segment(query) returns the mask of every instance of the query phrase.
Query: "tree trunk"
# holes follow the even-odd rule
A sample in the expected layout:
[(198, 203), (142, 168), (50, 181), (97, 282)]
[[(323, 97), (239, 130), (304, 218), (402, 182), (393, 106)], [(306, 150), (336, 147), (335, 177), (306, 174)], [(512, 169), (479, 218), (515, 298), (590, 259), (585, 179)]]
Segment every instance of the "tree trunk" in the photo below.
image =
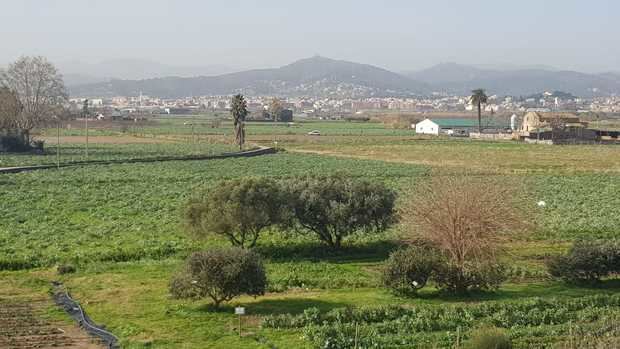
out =
[(222, 301), (221, 299), (217, 299), (213, 298), (212, 301), (213, 299), (213, 306), (215, 309), (219, 309), (220, 307), (220, 305)]
[(340, 250), (342, 245), (342, 238), (341, 236), (337, 236), (333, 247), (337, 250)]
[(480, 135), (482, 132), (481, 113), (481, 103), (479, 102), (477, 103), (478, 111), (478, 128)]

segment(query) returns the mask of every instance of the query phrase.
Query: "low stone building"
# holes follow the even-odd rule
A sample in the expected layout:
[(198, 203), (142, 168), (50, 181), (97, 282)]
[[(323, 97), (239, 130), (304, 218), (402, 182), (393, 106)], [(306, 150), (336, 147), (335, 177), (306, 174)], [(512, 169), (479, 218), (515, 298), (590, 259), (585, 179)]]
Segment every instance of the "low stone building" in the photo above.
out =
[(582, 122), (578, 116), (570, 113), (552, 113), (528, 112), (523, 118), (520, 130), (519, 130), (525, 137), (531, 132), (536, 132), (545, 129), (552, 128), (556, 125), (560, 125), (564, 128), (587, 128), (588, 123)]

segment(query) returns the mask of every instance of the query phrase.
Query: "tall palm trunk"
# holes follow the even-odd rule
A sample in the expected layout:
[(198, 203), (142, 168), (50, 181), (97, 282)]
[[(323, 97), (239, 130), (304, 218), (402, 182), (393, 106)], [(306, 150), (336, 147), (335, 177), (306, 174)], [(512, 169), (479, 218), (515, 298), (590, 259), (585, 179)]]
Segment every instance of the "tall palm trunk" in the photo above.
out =
[(479, 102), (477, 103), (478, 113), (478, 130), (481, 135), (482, 132), (481, 113), (481, 102)]

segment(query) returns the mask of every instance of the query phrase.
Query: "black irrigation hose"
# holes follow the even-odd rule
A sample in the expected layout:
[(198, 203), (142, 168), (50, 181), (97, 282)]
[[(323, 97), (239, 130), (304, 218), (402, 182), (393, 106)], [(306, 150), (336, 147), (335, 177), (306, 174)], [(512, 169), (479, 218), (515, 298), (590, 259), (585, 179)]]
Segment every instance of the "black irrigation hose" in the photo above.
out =
[(277, 153), (274, 148), (264, 147), (259, 147), (258, 149), (214, 155), (192, 156), (169, 156), (148, 158), (125, 159), (93, 161), (84, 161), (69, 163), (61, 163), (60, 166), (53, 164), (44, 165), (22, 166), (16, 167), (0, 168), (0, 174), (7, 173), (16, 173), (40, 170), (47, 169), (51, 169), (59, 167), (69, 167), (89, 165), (102, 165), (119, 164), (142, 163), (147, 163), (171, 161), (215, 160), (220, 159), (243, 157), (250, 157)]
[(92, 336), (97, 338), (104, 342), (109, 349), (119, 349), (120, 347), (118, 338), (113, 334), (107, 331), (96, 324), (87, 316), (83, 309), (69, 294), (63, 287), (61, 283), (57, 282), (53, 282), (54, 290), (53, 297), (57, 305), (61, 306), (67, 313), (70, 317), (77, 321), (80, 326), (88, 333)]

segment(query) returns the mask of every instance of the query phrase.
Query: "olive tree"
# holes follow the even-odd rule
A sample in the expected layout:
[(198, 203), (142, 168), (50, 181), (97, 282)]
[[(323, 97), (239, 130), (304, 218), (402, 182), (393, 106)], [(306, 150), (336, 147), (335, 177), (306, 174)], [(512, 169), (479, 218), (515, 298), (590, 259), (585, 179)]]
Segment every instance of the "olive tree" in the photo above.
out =
[(191, 199), (187, 205), (185, 212), (186, 223), (191, 231), (201, 236), (215, 234), (224, 236), (235, 246), (243, 248), (255, 246), (262, 231), (267, 228), (281, 223), (283, 215), (283, 194), (277, 182), (264, 178), (246, 178), (221, 182), (206, 192)]
[(215, 308), (219, 308), (220, 304), (231, 300), (236, 297), (244, 294), (252, 296), (264, 295), (267, 284), (267, 280), (264, 266), (259, 254), (238, 248), (225, 248), (193, 253), (187, 260), (184, 269), (174, 276), (170, 284), (170, 293), (177, 298), (210, 298), (213, 302)]
[(344, 238), (356, 232), (375, 233), (386, 229), (395, 221), (395, 212), (394, 208), (396, 197), (395, 192), (387, 187), (382, 183), (353, 179), (338, 175), (326, 177), (312, 177), (291, 181), (288, 185), (288, 201), (294, 218), (293, 224), (306, 230), (315, 233), (321, 241), (336, 249), (340, 248)]
[(30, 133), (32, 129), (51, 121), (54, 115), (58, 113), (58, 109), (67, 99), (67, 95), (62, 77), (54, 65), (45, 58), (40, 56), (34, 57), (21, 57), (0, 74), (0, 85), (15, 94), (19, 99), (22, 109), (13, 122), (13, 126), (22, 134), (26, 142), (30, 143)]

